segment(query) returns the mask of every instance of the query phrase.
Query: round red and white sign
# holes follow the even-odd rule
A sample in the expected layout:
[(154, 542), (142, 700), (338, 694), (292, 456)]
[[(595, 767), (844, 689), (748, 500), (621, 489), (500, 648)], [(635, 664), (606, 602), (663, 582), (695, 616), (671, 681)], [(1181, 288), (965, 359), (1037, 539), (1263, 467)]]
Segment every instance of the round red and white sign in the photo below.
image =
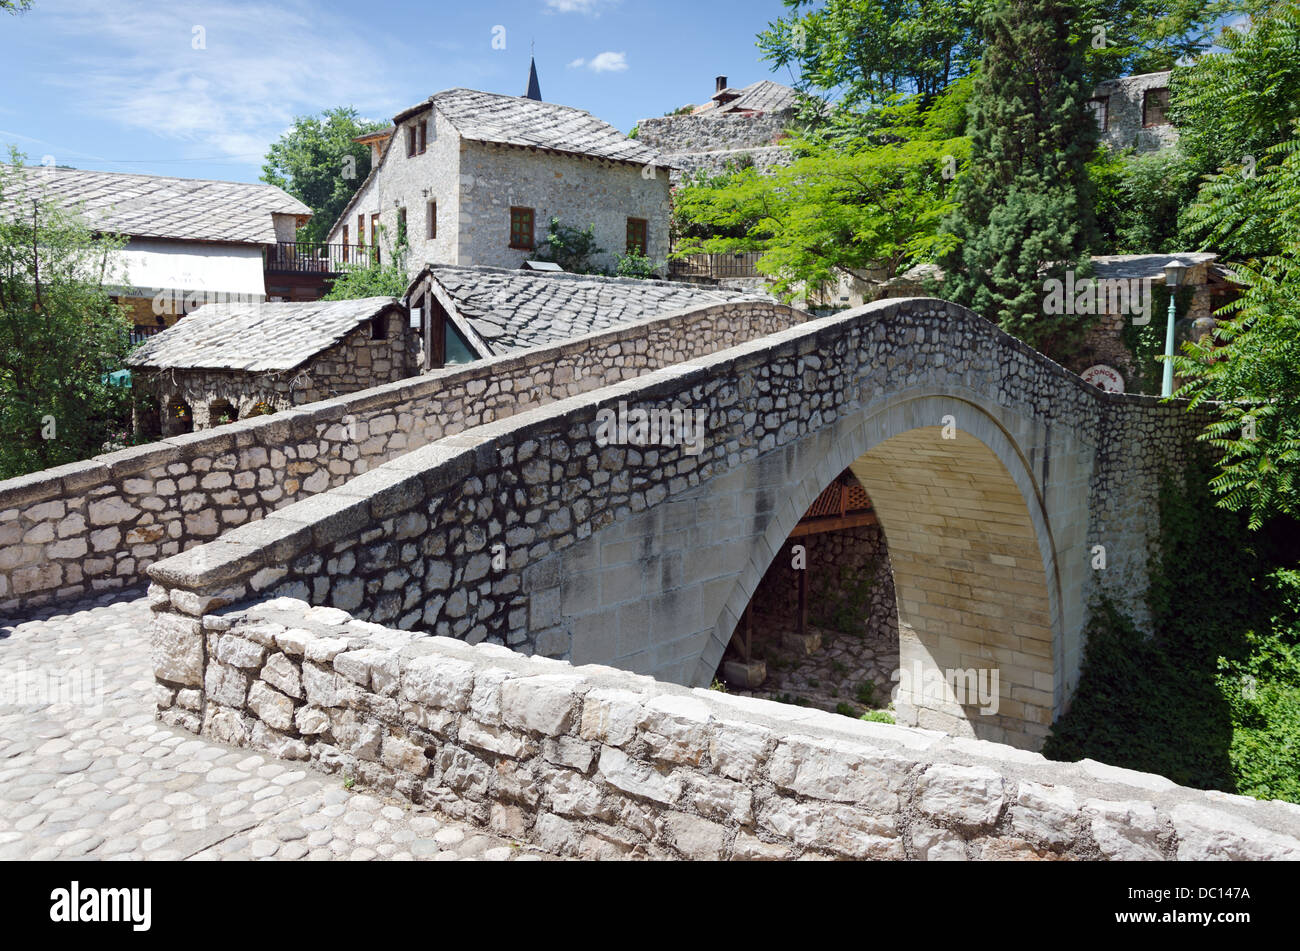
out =
[(1116, 393), (1123, 393), (1125, 389), (1123, 378), (1117, 370), (1105, 365), (1094, 365), (1081, 374), (1083, 380), (1107, 392)]

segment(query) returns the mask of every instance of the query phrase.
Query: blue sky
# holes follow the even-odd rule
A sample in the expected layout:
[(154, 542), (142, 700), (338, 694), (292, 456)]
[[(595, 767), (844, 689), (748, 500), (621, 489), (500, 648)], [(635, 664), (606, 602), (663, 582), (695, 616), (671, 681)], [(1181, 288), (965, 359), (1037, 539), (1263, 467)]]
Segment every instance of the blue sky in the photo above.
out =
[[(790, 82), (789, 74), (772, 74), (753, 43), (756, 34), (784, 11), (778, 0), (329, 0), (35, 0), (29, 13), (0, 19), (0, 147), (15, 143), (34, 164), (51, 154), (58, 163), (84, 168), (256, 182), (266, 147), (290, 126), (294, 116), (352, 104), (364, 116), (383, 120), (439, 90), (459, 85), (520, 96), (525, 90), (531, 42), (535, 41), (543, 98), (586, 109), (626, 132), (641, 118), (707, 99), (719, 73), (738, 86), (768, 77)], [(504, 37), (504, 49), (493, 48), (494, 37)]]

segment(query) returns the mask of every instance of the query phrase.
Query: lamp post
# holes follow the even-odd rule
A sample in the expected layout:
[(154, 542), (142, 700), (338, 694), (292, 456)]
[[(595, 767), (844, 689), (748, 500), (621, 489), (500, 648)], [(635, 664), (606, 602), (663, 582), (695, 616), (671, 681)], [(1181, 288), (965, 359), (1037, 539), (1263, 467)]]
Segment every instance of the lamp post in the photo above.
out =
[(1176, 259), (1171, 259), (1164, 267), (1166, 288), (1170, 291), (1165, 351), (1166, 359), (1163, 369), (1161, 397), (1171, 397), (1173, 390), (1173, 370), (1172, 357), (1174, 353), (1176, 309), (1176, 292), (1188, 268)]

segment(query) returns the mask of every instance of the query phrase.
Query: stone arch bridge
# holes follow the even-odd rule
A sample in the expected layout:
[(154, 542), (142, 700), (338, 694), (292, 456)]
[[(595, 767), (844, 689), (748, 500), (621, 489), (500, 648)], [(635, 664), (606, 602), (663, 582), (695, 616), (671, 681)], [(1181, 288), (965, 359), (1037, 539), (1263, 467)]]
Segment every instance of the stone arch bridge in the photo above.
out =
[[(211, 632), (224, 605), (282, 595), (343, 609), (361, 619), (588, 664), (608, 664), (688, 685), (707, 685), (759, 580), (808, 506), (845, 468), (852, 468), (872, 498), (889, 546), (898, 603), (901, 667), (911, 671), (997, 670), (999, 688), (993, 710), (927, 689), (928, 674), (898, 695), (899, 721), (1036, 749), (1069, 700), (1079, 672), (1089, 601), (1104, 591), (1145, 624), (1146, 565), (1157, 529), (1156, 502), (1160, 472), (1183, 464), (1197, 430), (1183, 409), (1146, 398), (1104, 394), (964, 308), (929, 298), (880, 301), (837, 316), (795, 323), (730, 346), (447, 436), (152, 566), (156, 672), (169, 697), (202, 690)], [(635, 426), (620, 445), (601, 422), (636, 409), (703, 412), (703, 432), (695, 445), (637, 445)], [(164, 717), (200, 730), (203, 704), (193, 701), (164, 710)]]

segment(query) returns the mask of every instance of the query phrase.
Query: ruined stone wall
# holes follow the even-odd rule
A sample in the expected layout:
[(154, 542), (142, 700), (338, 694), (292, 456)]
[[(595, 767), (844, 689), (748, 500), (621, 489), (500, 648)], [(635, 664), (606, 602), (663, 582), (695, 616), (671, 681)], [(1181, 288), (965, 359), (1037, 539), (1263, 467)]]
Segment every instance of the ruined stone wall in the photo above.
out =
[(805, 319), (802, 313), (777, 304), (760, 302), (719, 305), (647, 320), (551, 346), (436, 371), (350, 395), (133, 448), (0, 482), (0, 613), (137, 583), (148, 565), (332, 487), (411, 450), (448, 435), (789, 327)]
[[(165, 613), (154, 635), (162, 719), (225, 742), (312, 764), (558, 854), (587, 858), (993, 860), (1111, 860), (1300, 859), (1300, 806), (1178, 787), (1167, 779), (1086, 760), (1068, 765), (1005, 746), (698, 689), (688, 690), (622, 671), (518, 655), (504, 647), (417, 636), (354, 620), (342, 611), (282, 598), (186, 622)], [(154, 590), (156, 606), (170, 606), (168, 592)]]
[(779, 114), (756, 116), (732, 114), (696, 116), (688, 115), (643, 119), (638, 124), (638, 142), (664, 153), (703, 152), (757, 148), (773, 145), (784, 135), (792, 120), (791, 115)]

